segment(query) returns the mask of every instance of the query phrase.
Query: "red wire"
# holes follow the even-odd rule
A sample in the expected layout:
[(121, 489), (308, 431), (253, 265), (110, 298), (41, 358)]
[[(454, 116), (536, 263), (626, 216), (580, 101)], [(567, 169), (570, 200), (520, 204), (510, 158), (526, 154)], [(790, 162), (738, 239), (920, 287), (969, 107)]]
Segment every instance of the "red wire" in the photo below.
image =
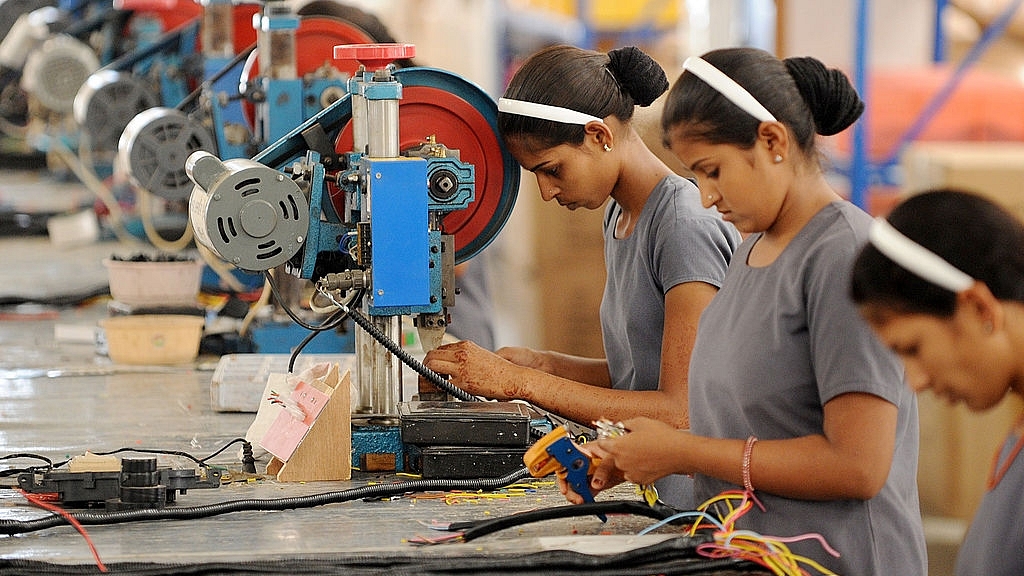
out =
[(86, 542), (96, 562), (97, 566), (101, 572), (108, 572), (107, 568), (101, 560), (95, 547), (90, 537), (84, 528), (71, 514), (59, 507), (49, 503), (38, 497), (23, 490), (18, 490), (30, 503), (53, 513), (60, 515), (82, 535)]

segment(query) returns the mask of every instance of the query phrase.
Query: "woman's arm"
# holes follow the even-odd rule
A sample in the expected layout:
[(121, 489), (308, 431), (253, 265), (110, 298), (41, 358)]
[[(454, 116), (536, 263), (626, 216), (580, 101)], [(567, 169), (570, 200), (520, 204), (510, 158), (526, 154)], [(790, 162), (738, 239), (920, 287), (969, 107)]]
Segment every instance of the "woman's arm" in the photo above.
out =
[[(870, 499), (880, 491), (888, 476), (895, 448), (897, 407), (880, 397), (863, 393), (847, 393), (830, 400), (824, 407), (824, 434), (781, 440), (760, 440), (753, 445), (750, 462), (750, 480), (755, 490), (803, 500)], [(622, 437), (588, 444), (587, 450), (602, 460), (592, 479), (594, 491), (606, 488), (617, 477), (645, 485), (671, 473), (700, 473), (742, 486), (743, 453), (746, 439), (717, 439), (695, 436), (649, 420), (632, 420), (625, 423), (630, 433)]]
[[(664, 326), (659, 389), (650, 391), (627, 391), (592, 385), (573, 379), (520, 365), (467, 342), (443, 346), (428, 353), (424, 363), (437, 372), (450, 375), (453, 384), (474, 394), (502, 400), (521, 399), (574, 421), (588, 423), (602, 417), (614, 420), (624, 420), (640, 416), (654, 418), (678, 427), (687, 426), (687, 375), (689, 362), (700, 314), (717, 291), (715, 287), (702, 282), (691, 282), (675, 286), (666, 293)], [(569, 356), (559, 354), (557, 372), (583, 379), (593, 367), (583, 359), (573, 360)], [(550, 365), (533, 364), (539, 367), (557, 370)]]
[(554, 351), (540, 351), (523, 347), (504, 347), (496, 351), (497, 355), (515, 364), (581, 383), (604, 388), (611, 388), (611, 383), (607, 360), (603, 358), (587, 358)]

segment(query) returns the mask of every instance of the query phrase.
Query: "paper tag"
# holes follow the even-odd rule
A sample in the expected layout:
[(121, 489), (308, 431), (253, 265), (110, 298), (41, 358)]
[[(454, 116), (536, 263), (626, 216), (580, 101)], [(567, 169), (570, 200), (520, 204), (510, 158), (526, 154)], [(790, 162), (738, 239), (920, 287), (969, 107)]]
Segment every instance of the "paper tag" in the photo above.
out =
[(303, 381), (299, 381), (289, 398), (288, 409), (281, 410), (261, 440), (260, 445), (280, 460), (287, 462), (307, 433), (326, 404), (329, 400), (329, 396)]

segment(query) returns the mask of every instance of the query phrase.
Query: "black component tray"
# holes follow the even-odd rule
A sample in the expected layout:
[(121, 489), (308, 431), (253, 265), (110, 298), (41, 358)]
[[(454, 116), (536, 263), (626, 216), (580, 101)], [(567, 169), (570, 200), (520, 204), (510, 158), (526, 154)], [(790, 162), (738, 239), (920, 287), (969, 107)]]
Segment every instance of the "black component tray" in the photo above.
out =
[(523, 458), (527, 448), (482, 447), (468, 446), (430, 446), (420, 447), (409, 445), (406, 450), (406, 470), (421, 474), (424, 479), (454, 479), (495, 478), (504, 476), (525, 466)]
[(465, 402), (413, 401), (399, 404), (398, 409), (401, 420), (402, 442), (423, 446), (528, 446), (530, 442), (530, 412), (524, 404), (512, 402)]

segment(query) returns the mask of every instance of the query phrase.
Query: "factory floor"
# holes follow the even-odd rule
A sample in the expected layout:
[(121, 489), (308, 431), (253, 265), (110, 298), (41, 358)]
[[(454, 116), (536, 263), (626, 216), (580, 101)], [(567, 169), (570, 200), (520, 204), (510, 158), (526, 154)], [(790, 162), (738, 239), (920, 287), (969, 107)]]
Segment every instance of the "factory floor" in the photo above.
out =
[[(588, 573), (621, 573), (629, 550), (679, 541), (676, 530), (662, 527), (642, 537), (636, 534), (655, 521), (632, 515), (611, 515), (605, 523), (592, 516), (537, 522), (497, 532), (468, 543), (414, 545), (419, 537), (438, 538), (450, 533), (430, 529), (435, 523), (476, 522), (565, 504), (550, 478), (495, 492), (417, 490), (382, 499), (347, 496), (378, 486), (416, 480), (404, 475), (354, 472), (351, 480), (324, 482), (278, 482), (271, 474), (243, 474), (236, 445), (208, 461), (225, 474), (218, 488), (192, 488), (168, 507), (198, 511), (235, 501), (284, 507), (275, 511), (250, 509), (191, 519), (160, 519), (84, 526), (85, 537), (63, 521), (35, 528), (52, 514), (35, 506), (14, 489), (15, 478), (0, 474), (0, 573), (94, 573), (100, 561), (114, 572), (181, 573), (335, 573), (366, 574), (529, 573), (527, 566), (545, 567), (545, 573), (582, 573), (585, 569), (569, 560), (585, 559)], [(8, 235), (0, 239), (0, 261), (5, 264), (0, 285), (0, 402), (0, 458), (31, 453), (59, 461), (90, 451), (101, 452), (123, 449), (156, 449), (205, 457), (245, 434), (254, 419), (254, 413), (215, 411), (211, 399), (211, 383), (218, 358), (200, 357), (197, 361), (173, 367), (121, 366), (98, 354), (96, 343), (67, 335), (89, 333), (108, 312), (106, 300), (91, 296), (102, 291), (106, 278), (100, 260), (124, 246), (111, 242), (56, 247), (45, 235)], [(82, 186), (23, 171), (0, 169), (0, 204), (52, 211), (79, 208), (89, 196)], [(950, 576), (962, 524), (927, 518), (931, 576)], [(194, 467), (187, 457), (161, 454), (160, 465), (178, 469)], [(40, 464), (22, 458), (0, 459), (0, 471)], [(607, 498), (637, 499), (632, 490), (622, 486)], [(719, 575), (719, 565), (687, 573)], [(263, 472), (269, 457), (263, 456), (256, 466)], [(582, 553), (569, 559), (561, 549)], [(305, 507), (307, 500), (332, 501)]]

